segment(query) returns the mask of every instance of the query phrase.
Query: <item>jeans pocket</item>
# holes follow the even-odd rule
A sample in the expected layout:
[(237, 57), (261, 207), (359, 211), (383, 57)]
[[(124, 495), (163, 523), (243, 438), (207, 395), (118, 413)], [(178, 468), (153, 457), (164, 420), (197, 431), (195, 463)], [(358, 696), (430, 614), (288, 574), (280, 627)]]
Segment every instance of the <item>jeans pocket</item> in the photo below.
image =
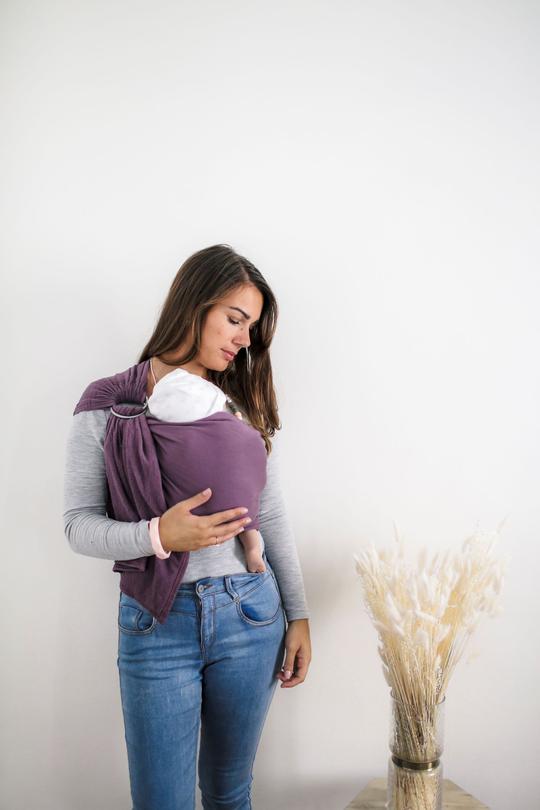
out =
[(118, 612), (118, 627), (122, 633), (132, 635), (145, 635), (151, 633), (157, 625), (157, 619), (135, 599), (121, 592), (120, 596)]
[(257, 575), (260, 579), (259, 583), (254, 585), (243, 594), (236, 602), (239, 616), (247, 624), (260, 626), (273, 623), (278, 617), (281, 607), (281, 597), (273, 576), (268, 571)]

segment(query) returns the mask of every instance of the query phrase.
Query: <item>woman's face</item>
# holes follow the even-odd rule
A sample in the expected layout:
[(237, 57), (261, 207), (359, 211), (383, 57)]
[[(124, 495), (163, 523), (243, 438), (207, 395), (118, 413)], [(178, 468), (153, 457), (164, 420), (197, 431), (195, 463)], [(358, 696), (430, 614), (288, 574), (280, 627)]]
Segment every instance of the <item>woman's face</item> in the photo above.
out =
[(207, 370), (224, 371), (234, 359), (233, 355), (250, 344), (250, 328), (259, 318), (262, 311), (264, 300), (260, 291), (254, 285), (246, 284), (236, 288), (209, 309), (201, 334), (201, 344), (198, 356), (183, 367), (188, 370), (205, 378)]

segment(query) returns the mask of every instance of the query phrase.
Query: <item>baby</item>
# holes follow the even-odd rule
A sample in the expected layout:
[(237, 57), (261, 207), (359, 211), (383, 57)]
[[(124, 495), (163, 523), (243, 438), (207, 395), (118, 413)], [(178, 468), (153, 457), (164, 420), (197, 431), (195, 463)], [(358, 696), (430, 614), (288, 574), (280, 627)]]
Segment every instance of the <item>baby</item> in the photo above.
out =
[[(182, 368), (178, 368), (156, 381), (151, 361), (150, 368), (155, 382), (152, 394), (148, 399), (148, 415), (164, 422), (189, 423), (185, 429), (192, 431), (199, 420), (204, 420), (212, 414), (228, 410), (228, 403), (235, 411), (235, 416), (241, 420), (242, 416), (222, 390), (211, 382)], [(220, 460), (205, 470), (210, 482), (204, 485), (212, 489), (212, 500), (215, 492), (220, 493), (220, 480), (215, 481), (216, 487), (212, 486), (212, 473), (216, 470), (228, 465), (238, 450), (237, 432), (231, 429), (237, 426), (226, 419), (218, 423), (219, 439), (212, 444), (213, 452), (221, 454)], [(238, 535), (245, 551), (247, 571), (254, 573), (264, 573), (266, 569), (261, 550), (260, 533), (254, 526), (258, 526), (258, 515), (249, 514), (253, 524)], [(239, 492), (238, 496), (250, 503), (254, 503), (254, 494), (258, 499), (259, 492), (253, 492), (255, 485), (250, 479), (249, 498), (245, 492)], [(228, 508), (232, 508), (243, 503), (231, 503)], [(246, 429), (255, 430), (251, 426), (245, 425)], [(189, 458), (184, 469), (189, 467)]]

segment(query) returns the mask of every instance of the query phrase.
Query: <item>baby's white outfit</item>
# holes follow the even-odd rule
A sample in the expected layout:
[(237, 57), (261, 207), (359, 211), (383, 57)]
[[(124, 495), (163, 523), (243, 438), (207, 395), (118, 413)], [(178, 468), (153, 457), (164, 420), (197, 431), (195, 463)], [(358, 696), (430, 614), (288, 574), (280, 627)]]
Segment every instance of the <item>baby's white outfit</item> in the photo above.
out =
[(163, 421), (180, 422), (188, 422), (203, 418), (218, 411), (226, 410), (227, 396), (218, 386), (200, 376), (178, 367), (173, 371), (168, 373), (155, 384), (153, 391), (148, 400), (148, 408), (151, 415)]

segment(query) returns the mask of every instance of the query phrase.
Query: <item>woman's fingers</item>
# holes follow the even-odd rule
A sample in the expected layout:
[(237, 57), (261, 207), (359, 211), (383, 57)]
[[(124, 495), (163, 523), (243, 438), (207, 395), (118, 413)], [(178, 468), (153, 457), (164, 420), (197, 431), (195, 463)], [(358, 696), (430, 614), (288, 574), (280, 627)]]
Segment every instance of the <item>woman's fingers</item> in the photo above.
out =
[(198, 493), (180, 502), (179, 503), (189, 511), (194, 508), (208, 501), (212, 494), (211, 488), (206, 490)]
[(307, 662), (303, 662), (301, 658), (298, 657), (291, 677), (287, 679), (283, 671), (278, 673), (277, 676), (282, 682), (281, 687), (284, 688), (294, 687), (305, 680), (307, 674), (308, 666)]
[(239, 507), (218, 512), (204, 516), (192, 515), (191, 510), (209, 500), (212, 493), (210, 488), (178, 503), (173, 509), (178, 510), (175, 515), (182, 521), (188, 518), (191, 525), (191, 533), (195, 538), (195, 547), (207, 546), (228, 540), (240, 533), (251, 522), (250, 518), (245, 516), (248, 509), (244, 507)]
[(236, 508), (214, 513), (206, 517), (209, 526), (218, 526), (222, 524), (245, 515), (248, 511), (248, 508), (243, 507)]
[(240, 520), (220, 526), (215, 526), (208, 530), (211, 532), (205, 544), (208, 545), (215, 544), (217, 538), (218, 542), (222, 542), (235, 536), (241, 531), (251, 522), (251, 518), (244, 518)]
[[(228, 535), (234, 536), (250, 522), (251, 518), (244, 516), (248, 510), (244, 507), (236, 508), (219, 512), (206, 516), (197, 516), (196, 518), (203, 531), (215, 542), (215, 537), (224, 539)], [(237, 518), (237, 520), (232, 519)]]
[[(306, 678), (311, 658), (310, 647), (305, 645), (298, 637), (299, 631), (293, 630), (290, 624), (287, 633), (288, 635), (291, 630), (291, 639), (286, 638), (286, 652), (285, 661), (280, 672), (275, 676), (282, 682), (280, 687), (285, 688), (293, 687), (303, 682)], [(289, 677), (286, 676), (290, 673)]]
[(252, 518), (246, 517), (236, 521), (227, 523), (220, 526), (214, 526), (212, 530), (214, 536), (220, 537), (224, 537), (231, 534), (234, 535), (245, 528), (251, 521)]
[(165, 551), (185, 551), (196, 550), (201, 547), (223, 542), (233, 537), (245, 529), (251, 520), (245, 513), (249, 510), (244, 507), (240, 507), (204, 516), (193, 515), (190, 510), (207, 501), (211, 495), (211, 489), (199, 493), (183, 501), (178, 502), (161, 515), (159, 527), (161, 541)]
[(220, 545), (236, 536), (235, 534), (231, 534), (233, 535), (218, 538), (214, 537), (209, 538), (203, 545), (207, 546), (212, 545)]

